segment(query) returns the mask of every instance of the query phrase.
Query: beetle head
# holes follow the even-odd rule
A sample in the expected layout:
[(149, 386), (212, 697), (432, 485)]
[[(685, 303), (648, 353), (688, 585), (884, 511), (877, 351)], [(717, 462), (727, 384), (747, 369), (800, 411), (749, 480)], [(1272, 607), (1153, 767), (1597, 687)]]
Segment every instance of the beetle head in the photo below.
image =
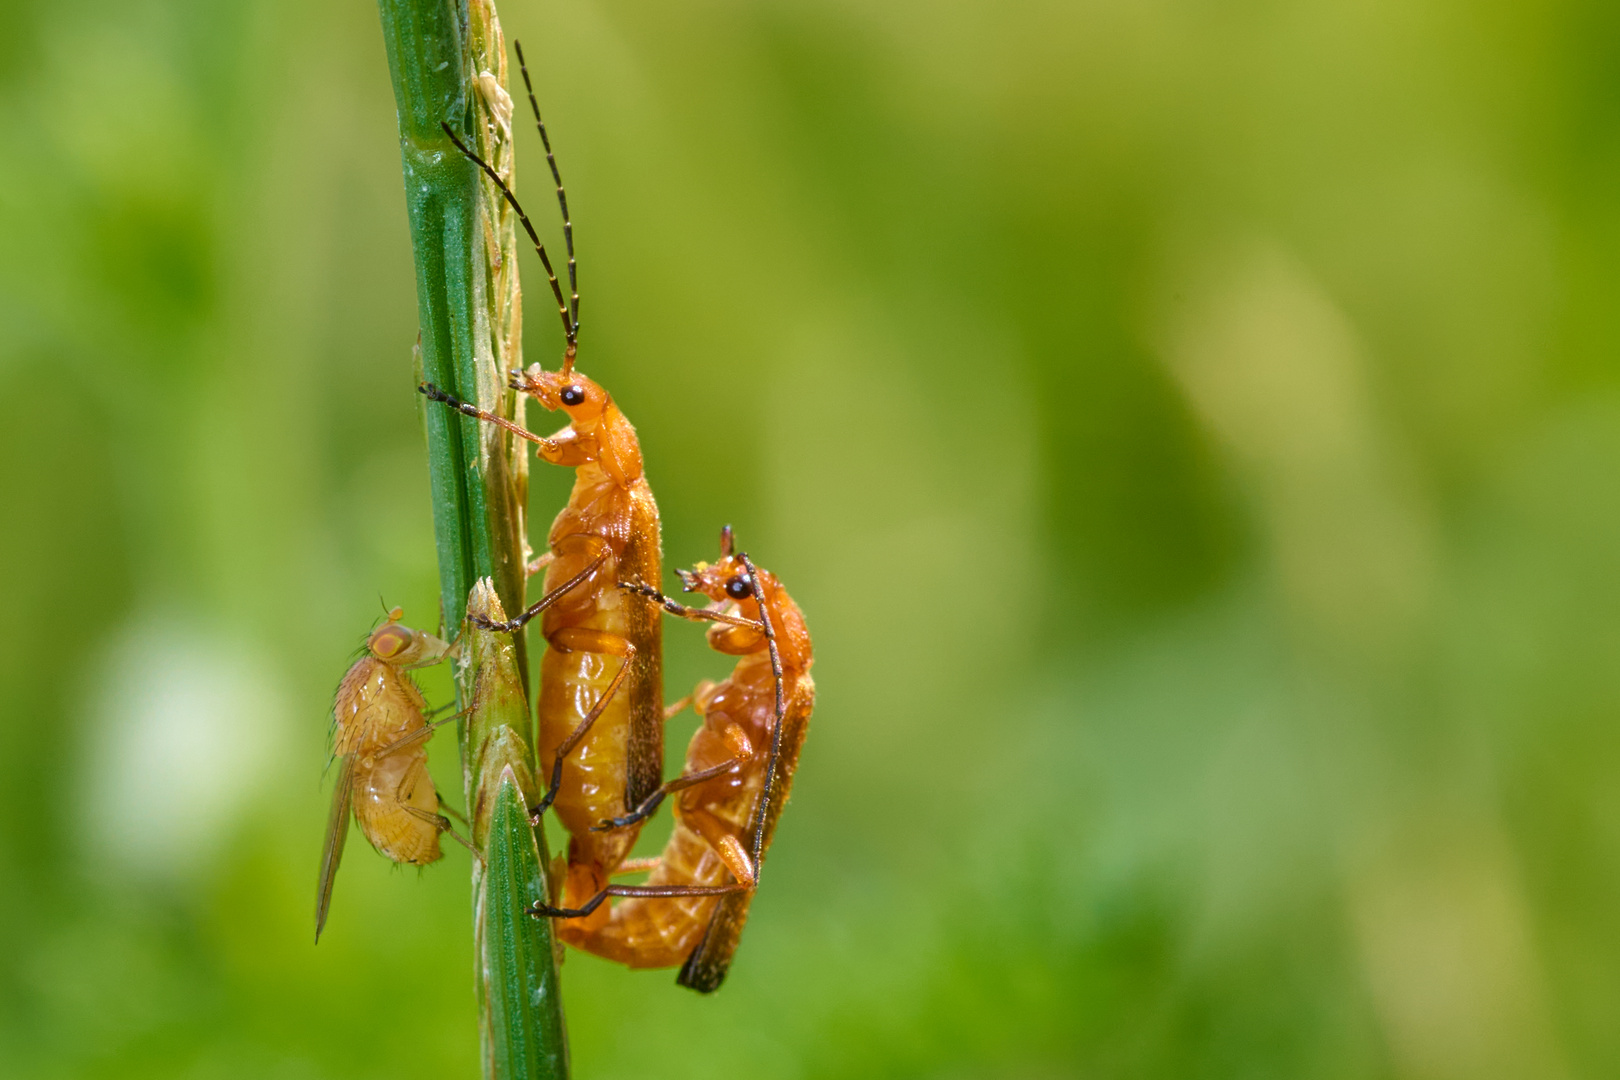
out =
[(721, 559), (715, 563), (700, 562), (691, 571), (677, 570), (686, 592), (699, 592), (717, 601), (742, 601), (753, 594), (752, 580), (740, 555), (734, 552), (734, 539), (730, 525), (723, 528), (721, 535)]
[(574, 424), (588, 424), (598, 419), (610, 401), (608, 394), (590, 378), (570, 368), (555, 372), (545, 371), (538, 363), (520, 373), (514, 372), (511, 379), (512, 387), (533, 397), (549, 411), (564, 410)]

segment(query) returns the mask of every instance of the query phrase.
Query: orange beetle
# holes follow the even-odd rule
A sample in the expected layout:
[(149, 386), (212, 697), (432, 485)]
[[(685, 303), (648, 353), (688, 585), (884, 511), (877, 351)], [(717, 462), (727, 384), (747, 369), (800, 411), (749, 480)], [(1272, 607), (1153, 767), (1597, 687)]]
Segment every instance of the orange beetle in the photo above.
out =
[[(760, 865), (789, 794), (814, 702), (812, 643), (799, 608), (774, 575), (757, 569), (746, 554), (734, 553), (730, 528), (723, 531), (721, 560), (680, 573), (686, 590), (704, 593), (715, 605), (701, 610), (682, 606), (642, 583), (625, 582), (625, 588), (654, 600), (671, 615), (716, 622), (707, 632), (711, 648), (740, 657), (730, 677), (720, 684), (701, 683), (689, 700), (704, 720), (689, 744), (683, 775), (665, 784), (631, 813), (602, 823), (610, 835), (645, 820), (666, 796), (675, 794), (675, 827), (646, 884), (604, 887), (585, 904), (564, 909), (538, 904), (534, 913), (562, 918), (558, 931), (573, 945), (638, 969), (683, 965), (677, 982), (705, 993), (718, 988), (727, 973), (758, 884)], [(602, 920), (603, 901), (611, 895), (622, 898)]]
[[(578, 293), (567, 303), (534, 227), (501, 176), (443, 126), (462, 153), (494, 181), (517, 214), (545, 264), (564, 327), (566, 350), (560, 370), (548, 373), (538, 363), (511, 375), (510, 384), (549, 410), (566, 412), (570, 423), (550, 436), (538, 436), (515, 422), (459, 400), (428, 383), (420, 391), (470, 417), (496, 425), (534, 444), (541, 460), (575, 469), (574, 491), (549, 530), (548, 551), (534, 566), (546, 566), (544, 598), (508, 622), (482, 624), (513, 632), (543, 612), (542, 630), (548, 646), (540, 667), (538, 750), (550, 785), (533, 812), (537, 818), (549, 805), (570, 835), (565, 896), (587, 899), (604, 886), (635, 842), (639, 825), (607, 833), (592, 830), (599, 821), (634, 809), (656, 791), (663, 776), (662, 622), (655, 603), (616, 587), (621, 578), (657, 581), (662, 570), (659, 514), (644, 473), (635, 429), (603, 387), (576, 370)], [(568, 244), (570, 284), (574, 276), (572, 233), (560, 180), (536, 105), (535, 113), (558, 186)]]

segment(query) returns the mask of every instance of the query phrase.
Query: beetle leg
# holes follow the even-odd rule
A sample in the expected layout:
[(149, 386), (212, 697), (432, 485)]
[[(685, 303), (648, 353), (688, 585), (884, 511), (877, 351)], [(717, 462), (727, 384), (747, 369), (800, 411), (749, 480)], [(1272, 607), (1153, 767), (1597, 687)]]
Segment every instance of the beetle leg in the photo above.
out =
[(683, 808), (682, 817), (683, 823), (694, 830), (717, 854), (738, 881), (750, 887), (758, 886), (758, 860), (751, 858), (742, 841), (735, 834), (733, 829), (705, 810)]
[(609, 896), (628, 897), (663, 897), (720, 896), (749, 890), (751, 886), (740, 883), (720, 886), (610, 885), (600, 891), (579, 908), (558, 908), (537, 902), (527, 910), (530, 915), (558, 918), (581, 918), (591, 915)]
[(650, 856), (642, 858), (627, 859), (622, 862), (611, 872), (615, 875), (619, 875), (655, 871), (662, 863), (662, 856)]
[(496, 622), (479, 615), (470, 615), (468, 620), (485, 629), (509, 633), (515, 632), (552, 605), (568, 592), (584, 582), (600, 568), (612, 554), (611, 549), (605, 549), (576, 575), (549, 592), (516, 617), (504, 622)]
[(711, 621), (758, 630), (763, 627), (759, 621), (745, 618), (712, 608), (696, 608), (681, 604), (652, 587), (639, 582), (618, 582), (619, 588), (638, 594), (654, 602), (669, 614), (694, 621)]
[(428, 381), (418, 385), (418, 391), (432, 400), (440, 402), (467, 416), (494, 424), (525, 440), (543, 447), (552, 440), (529, 431), (519, 423), (462, 401)]
[(705, 716), (719, 684), (708, 678), (699, 682), (692, 692), (677, 701), (666, 706), (664, 710), (664, 718), (666, 722), (679, 715), (684, 709), (691, 707), (701, 717)]
[(699, 682), (692, 692), (693, 707), (699, 716), (706, 717), (711, 704), (721, 686), (713, 680), (705, 679)]
[(739, 725), (730, 724), (722, 735), (734, 756), (713, 766), (682, 775), (663, 784), (635, 810), (623, 816), (606, 820), (592, 827), (592, 831), (605, 831), (630, 825), (644, 820), (654, 813), (666, 796), (725, 774), (752, 758), (754, 749)]

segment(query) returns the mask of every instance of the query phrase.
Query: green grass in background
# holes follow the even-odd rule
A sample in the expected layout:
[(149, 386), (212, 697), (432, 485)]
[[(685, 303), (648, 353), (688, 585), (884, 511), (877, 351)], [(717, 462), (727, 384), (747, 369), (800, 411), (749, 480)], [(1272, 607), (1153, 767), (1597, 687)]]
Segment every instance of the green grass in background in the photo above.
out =
[[(1620, 18), (1604, 3), (527, 4), (509, 0), (500, 16), (534, 61), (581, 245), (582, 369), (609, 386), (640, 430), (673, 567), (711, 556), (722, 522), (801, 600), (818, 643), (819, 710), (738, 966), (714, 999), (572, 954), (562, 970), (578, 1076), (647, 1076), (1600, 1077), (1620, 1069), (1620, 665), (1620, 303)], [(351, 845), (322, 945), (309, 946), (329, 695), (384, 601), (430, 625), (436, 590), (424, 454), (410, 374), (415, 307), (391, 99), (374, 5), (80, 1), (0, 8), (0, 702), (0, 1072), (9, 1077), (470, 1077), (476, 1048), (463, 854), (417, 876)], [(691, 630), (669, 627), (669, 696), (727, 668)], [(526, 358), (556, 362), (558, 335), (531, 267)], [(571, 477), (536, 467), (530, 508), (539, 535)], [(522, 193), (550, 221), (538, 139), (518, 159)], [(458, 790), (448, 743), (432, 750), (443, 790)]]

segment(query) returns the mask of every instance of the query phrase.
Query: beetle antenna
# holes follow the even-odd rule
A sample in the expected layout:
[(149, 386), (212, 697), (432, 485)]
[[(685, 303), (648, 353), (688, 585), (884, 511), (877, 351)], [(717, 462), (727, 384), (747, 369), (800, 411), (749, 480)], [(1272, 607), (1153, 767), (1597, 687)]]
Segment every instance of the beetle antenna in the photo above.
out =
[(755, 814), (752, 848), (756, 888), (762, 871), (766, 821), (766, 817), (778, 770), (785, 714), (785, 698), (783, 670), (771, 617), (764, 595), (760, 575), (746, 552), (738, 554), (738, 558), (747, 571), (754, 596), (758, 603), (761, 623), (766, 641), (775, 685), (775, 715), (766, 775)]
[(514, 46), (528, 98), (545, 151), (548, 165), (555, 182), (563, 224), (563, 229), (568, 260), (567, 265), (570, 293), (570, 311), (574, 334), (569, 340), (570, 349), (564, 364), (570, 369), (579, 326), (579, 294), (577, 286), (577, 272), (571, 222), (564, 189), (559, 170), (540, 111), (520, 43), (514, 39)]
[(492, 167), (460, 140), (447, 122), (441, 121), (441, 127), (460, 152), (482, 170), (496, 185), (506, 200), (516, 213), (538, 254), (547, 273), (551, 288), (558, 303), (570, 357), (574, 350), (577, 330), (571, 318), (558, 280), (543, 244), (531, 222), (516, 197), (504, 181)]

